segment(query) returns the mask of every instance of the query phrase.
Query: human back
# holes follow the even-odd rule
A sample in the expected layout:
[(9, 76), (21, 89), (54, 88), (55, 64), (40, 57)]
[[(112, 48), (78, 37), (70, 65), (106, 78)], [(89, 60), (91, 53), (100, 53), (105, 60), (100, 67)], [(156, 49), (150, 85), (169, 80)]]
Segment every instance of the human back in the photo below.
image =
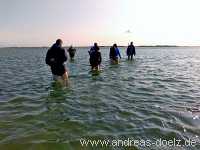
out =
[(74, 59), (75, 53), (76, 53), (76, 49), (74, 48), (72, 47), (74, 46), (70, 46), (67, 51), (69, 52), (69, 57), (70, 55), (71, 60)]
[(89, 62), (90, 60), (90, 64), (92, 68), (90, 69), (95, 70), (99, 70), (100, 65), (102, 60), (101, 53), (98, 51), (100, 50), (97, 44), (98, 43), (94, 43), (94, 46), (90, 49), (89, 53), (90, 57)]
[(90, 63), (93, 64), (99, 65), (101, 62), (101, 53), (98, 51), (93, 51), (90, 56)]
[(111, 62), (115, 64), (118, 64), (119, 62), (119, 57), (121, 60), (121, 55), (119, 50), (117, 46), (117, 44), (114, 44), (110, 49), (110, 54), (109, 54)]
[(62, 65), (67, 59), (65, 52), (65, 50), (61, 47), (56, 44), (54, 44), (49, 50), (47, 54), (46, 61), (47, 64), (51, 66), (56, 65)]
[(117, 54), (115, 49), (113, 45), (110, 49), (110, 53), (109, 56), (110, 54), (110, 59), (116, 59)]
[(128, 46), (127, 51), (128, 60), (131, 59), (132, 61), (133, 58), (133, 54), (135, 56), (136, 55), (135, 46), (134, 47), (133, 42), (130, 42), (132, 43)]
[(64, 64), (64, 62), (68, 61), (67, 60), (67, 56), (65, 52), (65, 50), (66, 49), (62, 48), (62, 40), (58, 39), (55, 44), (53, 44), (51, 48), (48, 51), (46, 55), (46, 59), (45, 60), (47, 65), (49, 65), (51, 69), (54, 81), (55, 80), (57, 80), (57, 78), (62, 78), (60, 79), (66, 80), (68, 78), (68, 74)]

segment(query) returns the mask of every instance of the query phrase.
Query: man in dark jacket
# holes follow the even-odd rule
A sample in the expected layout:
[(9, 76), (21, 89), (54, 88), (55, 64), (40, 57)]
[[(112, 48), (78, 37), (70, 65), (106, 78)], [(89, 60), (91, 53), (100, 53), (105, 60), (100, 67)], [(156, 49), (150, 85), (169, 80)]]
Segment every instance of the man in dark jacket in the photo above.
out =
[(90, 54), (90, 59), (89, 59), (91, 67), (91, 70), (100, 70), (100, 65), (102, 61), (101, 52), (99, 52), (100, 49), (97, 43), (94, 43), (94, 45), (90, 50), (89, 52), (88, 50), (89, 56)]
[(67, 50), (71, 59), (72, 60), (73, 60), (76, 52), (76, 50), (77, 49), (73, 48), (72, 44), (68, 49), (69, 50)]
[(135, 56), (136, 55), (135, 46), (134, 47), (133, 42), (130, 42), (132, 43), (128, 46), (127, 51), (128, 60), (130, 60), (130, 56), (132, 61), (133, 58), (133, 54)]
[(56, 80), (62, 79), (63, 80), (67, 80), (68, 78), (68, 76), (64, 63), (65, 62), (67, 61), (67, 56), (65, 52), (65, 50), (66, 49), (62, 48), (62, 43), (63, 43), (61, 39), (58, 39), (54, 45), (53, 43), (53, 45), (48, 51), (46, 55), (46, 64), (50, 66), (51, 68), (52, 73), (53, 75), (53, 79)]

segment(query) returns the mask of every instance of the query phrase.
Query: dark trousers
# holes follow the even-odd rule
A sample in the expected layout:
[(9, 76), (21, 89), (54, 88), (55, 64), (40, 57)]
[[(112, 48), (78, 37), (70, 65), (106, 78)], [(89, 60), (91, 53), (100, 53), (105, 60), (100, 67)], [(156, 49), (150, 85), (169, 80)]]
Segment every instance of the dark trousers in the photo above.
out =
[(129, 59), (133, 60), (133, 53), (132, 55), (128, 55), (128, 60), (131, 60)]

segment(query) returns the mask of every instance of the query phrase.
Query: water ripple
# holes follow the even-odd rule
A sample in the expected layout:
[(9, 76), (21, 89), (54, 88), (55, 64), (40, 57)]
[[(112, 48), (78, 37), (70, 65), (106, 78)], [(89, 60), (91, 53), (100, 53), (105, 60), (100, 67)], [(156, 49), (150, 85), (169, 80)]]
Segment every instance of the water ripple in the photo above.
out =
[[(79, 144), (79, 138), (86, 138), (97, 139), (109, 138), (113, 139), (122, 138), (155, 139), (161, 138), (166, 139), (178, 138), (184, 140), (191, 138), (198, 138), (200, 135), (200, 105), (199, 101), (200, 95), (199, 89), (200, 83), (199, 70), (200, 51), (194, 48), (165, 48), (161, 49), (151, 48), (138, 48), (138, 57), (133, 61), (127, 61), (124, 57), (121, 61), (119, 65), (111, 65), (108, 60), (107, 49), (102, 49), (103, 60), (102, 71), (99, 75), (93, 76), (90, 72), (90, 67), (88, 64), (88, 56), (87, 49), (83, 48), (79, 50), (75, 61), (71, 61), (66, 64), (70, 73), (70, 85), (66, 89), (52, 84), (51, 76), (49, 68), (45, 66), (44, 60), (46, 49), (36, 48), (11, 48), (11, 49), (0, 49), (0, 79), (1, 83), (0, 92), (0, 149), (11, 149), (14, 147), (21, 149), (29, 147), (33, 149), (37, 148), (36, 143), (43, 149), (47, 147), (46, 143), (52, 143), (52, 149), (82, 149)], [(121, 48), (122, 54), (125, 55), (125, 49)], [(25, 144), (22, 148), (18, 143)], [(193, 149), (198, 149), (198, 146)], [(29, 58), (28, 60), (23, 58)], [(65, 144), (62, 148), (63, 143)]]

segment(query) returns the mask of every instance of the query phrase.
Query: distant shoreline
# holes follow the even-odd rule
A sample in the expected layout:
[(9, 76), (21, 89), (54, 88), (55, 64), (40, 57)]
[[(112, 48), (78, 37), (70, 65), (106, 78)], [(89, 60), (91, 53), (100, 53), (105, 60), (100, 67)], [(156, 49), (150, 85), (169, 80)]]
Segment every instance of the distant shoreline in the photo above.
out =
[[(142, 48), (155, 47), (155, 48), (158, 47), (158, 48), (161, 47), (170, 47), (168, 48), (173, 47), (171, 48), (176, 47), (200, 47), (200, 46), (184, 46), (170, 45), (141, 45), (139, 46), (134, 46), (137, 47), (141, 48), (140, 47)], [(26, 46), (10, 46), (12, 47), (7, 46), (9, 47), (0, 47), (0, 49), (5, 48), (49, 48), (49, 46), (36, 46), (32, 47)], [(76, 48), (87, 48), (92, 46), (73, 46)], [(112, 47), (110, 46), (98, 46), (103, 48), (104, 47)], [(70, 46), (64, 46), (64, 48), (68, 48)], [(117, 46), (120, 47), (128, 47), (126, 46)]]

